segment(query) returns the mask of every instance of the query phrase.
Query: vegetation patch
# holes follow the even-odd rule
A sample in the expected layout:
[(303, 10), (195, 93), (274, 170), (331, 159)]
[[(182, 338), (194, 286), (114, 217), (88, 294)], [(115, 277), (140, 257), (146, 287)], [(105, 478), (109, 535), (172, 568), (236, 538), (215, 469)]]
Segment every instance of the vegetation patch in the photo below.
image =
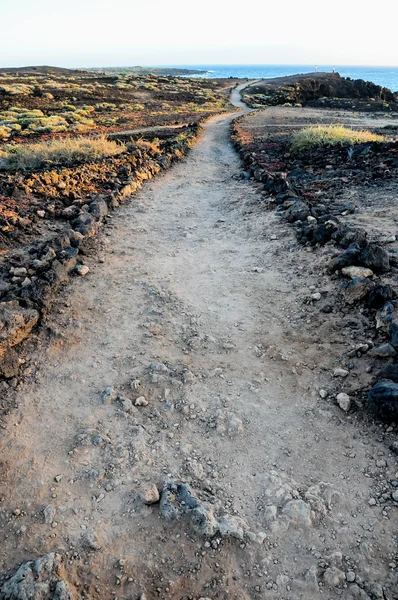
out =
[(298, 152), (312, 149), (324, 146), (347, 145), (351, 145), (360, 143), (375, 142), (380, 142), (385, 141), (383, 137), (368, 131), (357, 131), (338, 125), (330, 125), (324, 126), (318, 125), (305, 128), (292, 134), (292, 149)]
[(125, 145), (114, 141), (108, 140), (105, 135), (95, 138), (84, 138), (86, 137), (52, 139), (46, 142), (13, 146), (7, 146), (0, 156), (3, 160), (2, 165), (4, 169), (15, 171), (19, 170), (23, 171), (36, 169), (52, 163), (60, 165), (69, 165), (79, 162), (84, 162), (93, 161), (107, 157), (118, 155), (126, 150)]

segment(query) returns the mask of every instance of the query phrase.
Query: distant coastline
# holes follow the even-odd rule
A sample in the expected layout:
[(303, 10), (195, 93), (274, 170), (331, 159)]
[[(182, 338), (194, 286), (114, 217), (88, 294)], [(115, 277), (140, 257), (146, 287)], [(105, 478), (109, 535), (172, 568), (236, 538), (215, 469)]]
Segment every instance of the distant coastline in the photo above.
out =
[(193, 76), (191, 75), (204, 76), (208, 73), (206, 70), (192, 68), (176, 67), (152, 67), (134, 66), (132, 67), (108, 67), (88, 68), (84, 70), (89, 72), (111, 74), (115, 73), (122, 74), (146, 75), (150, 74), (169, 76)]
[(320, 71), (332, 73), (333, 68), (343, 77), (349, 77), (353, 79), (362, 79), (390, 89), (393, 91), (398, 91), (398, 66), (394, 67), (372, 66), (348, 66), (315, 64), (311, 65), (226, 65), (205, 64), (185, 65), (167, 65), (171, 68), (179, 68), (194, 69), (206, 72), (193, 76), (208, 78), (232, 78), (253, 79), (282, 77), (290, 75), (302, 74), (306, 74), (314, 71), (317, 65), (319, 73)]

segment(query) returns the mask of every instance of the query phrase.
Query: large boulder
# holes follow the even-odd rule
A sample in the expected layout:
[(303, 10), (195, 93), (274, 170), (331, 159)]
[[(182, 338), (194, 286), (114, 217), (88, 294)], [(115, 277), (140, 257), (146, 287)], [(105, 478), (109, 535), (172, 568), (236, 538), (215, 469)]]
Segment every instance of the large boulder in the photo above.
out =
[(368, 401), (371, 407), (380, 418), (387, 421), (396, 421), (398, 418), (398, 383), (388, 379), (382, 379), (372, 387), (368, 394)]

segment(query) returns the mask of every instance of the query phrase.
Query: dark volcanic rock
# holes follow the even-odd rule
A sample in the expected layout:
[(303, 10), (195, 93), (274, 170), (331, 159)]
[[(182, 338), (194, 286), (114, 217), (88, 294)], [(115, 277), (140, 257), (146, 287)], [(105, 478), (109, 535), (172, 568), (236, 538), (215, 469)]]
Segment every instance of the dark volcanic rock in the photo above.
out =
[(85, 236), (92, 236), (95, 232), (95, 226), (96, 220), (92, 215), (87, 212), (83, 212), (72, 222), (74, 229)]
[(389, 260), (389, 256), (388, 252), (379, 246), (367, 246), (360, 251), (359, 258), (359, 263), (363, 266), (367, 267), (377, 272), (383, 273), (389, 271), (390, 267)]
[(331, 266), (332, 270), (337, 270), (346, 267), (354, 265), (358, 262), (359, 252), (360, 254), (360, 249), (358, 244), (354, 243), (352, 245), (333, 261)]
[(392, 300), (395, 296), (393, 288), (389, 285), (376, 285), (370, 290), (368, 299), (367, 304), (370, 308), (379, 309), (383, 307), (386, 302)]
[(285, 211), (284, 215), (289, 222), (293, 222), (299, 220), (303, 221), (311, 214), (308, 207), (302, 200), (297, 200)]
[(360, 247), (365, 247), (367, 243), (367, 235), (366, 231), (360, 228), (348, 227), (341, 227), (333, 234), (332, 238), (337, 242), (344, 248), (348, 248), (351, 244), (355, 243)]
[(353, 304), (367, 297), (370, 290), (375, 284), (368, 278), (356, 277), (345, 287), (344, 294), (347, 304)]
[(388, 379), (383, 379), (374, 385), (369, 392), (368, 397), (368, 401), (370, 405), (379, 417), (388, 421), (397, 420), (398, 416), (398, 383)]
[(90, 203), (89, 208), (90, 213), (94, 216), (97, 221), (101, 221), (108, 213), (108, 206), (105, 200), (101, 199), (97, 199)]
[(390, 364), (383, 367), (377, 376), (381, 379), (387, 379), (392, 381), (398, 383), (398, 364)]

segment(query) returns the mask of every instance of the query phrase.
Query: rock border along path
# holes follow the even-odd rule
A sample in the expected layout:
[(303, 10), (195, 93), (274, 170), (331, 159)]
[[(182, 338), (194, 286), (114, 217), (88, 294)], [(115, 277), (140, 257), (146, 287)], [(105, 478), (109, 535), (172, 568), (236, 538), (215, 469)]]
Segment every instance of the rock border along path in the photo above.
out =
[[(358, 424), (318, 394), (328, 378), (316, 365), (329, 369), (334, 358), (333, 344), (325, 353), (326, 342), (294, 324), (294, 315), (301, 310), (303, 295), (315, 279), (313, 257), (299, 248), (286, 226), (259, 206), (256, 187), (240, 179), (240, 163), (229, 141), (229, 127), (236, 113), (211, 118), (187, 159), (149, 183), (109, 221), (88, 277), (71, 284), (54, 317), (55, 340), (32, 357), (32, 380), (18, 392), (18, 407), (9, 417), (2, 442), (0, 570), (6, 575), (23, 563), (54, 551), (58, 554), (41, 563), (39, 577), (52, 577), (46, 593), (57, 583), (65, 598), (220, 598), (225, 599), (280, 598), (394, 598), (396, 582), (396, 506), (388, 482), (398, 478), (396, 461), (375, 430)], [(22, 571), (30, 575), (21, 583), (18, 577), (1, 590), (0, 598), (19, 598), (18, 593), (35, 590), (37, 569), (32, 563)], [(232, 103), (246, 111), (239, 98), (240, 85), (232, 94)]]

